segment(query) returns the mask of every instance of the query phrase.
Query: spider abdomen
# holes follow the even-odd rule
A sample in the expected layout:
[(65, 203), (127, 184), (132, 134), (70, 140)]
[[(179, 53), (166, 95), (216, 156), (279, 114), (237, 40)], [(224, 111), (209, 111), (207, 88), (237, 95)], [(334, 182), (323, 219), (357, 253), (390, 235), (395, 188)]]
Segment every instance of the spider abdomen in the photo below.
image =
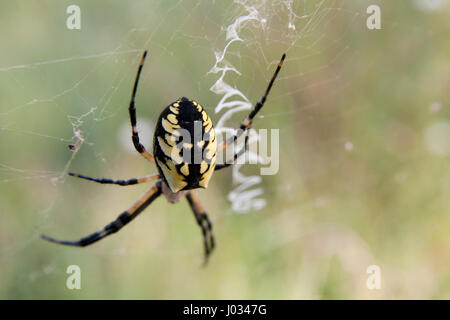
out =
[(183, 190), (188, 190), (198, 188), (206, 188), (214, 170), (216, 163), (216, 154), (217, 144), (212, 121), (200, 104), (195, 101), (182, 97), (165, 108), (161, 114), (156, 125), (153, 146), (153, 152), (159, 173), (172, 192), (177, 192)]

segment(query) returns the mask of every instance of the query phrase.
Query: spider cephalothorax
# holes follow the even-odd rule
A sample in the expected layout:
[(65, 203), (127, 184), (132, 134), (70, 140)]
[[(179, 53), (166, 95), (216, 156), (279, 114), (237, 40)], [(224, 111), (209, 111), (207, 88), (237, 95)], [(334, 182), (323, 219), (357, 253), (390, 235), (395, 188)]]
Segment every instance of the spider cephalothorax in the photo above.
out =
[(234, 154), (232, 163), (216, 164), (216, 152), (224, 150), (234, 142), (251, 127), (253, 119), (263, 106), (285, 58), (284, 53), (273, 76), (262, 98), (255, 105), (251, 112), (241, 124), (238, 133), (217, 146), (216, 139), (212, 122), (204, 109), (197, 102), (183, 97), (173, 103), (164, 109), (156, 124), (153, 147), (153, 156), (148, 152), (140, 141), (136, 123), (135, 97), (140, 76), (147, 52), (145, 50), (140, 63), (132, 92), (129, 110), (132, 132), (132, 140), (136, 150), (147, 160), (156, 164), (159, 174), (149, 175), (143, 177), (126, 180), (99, 179), (73, 173), (68, 174), (72, 176), (104, 184), (114, 184), (124, 186), (137, 184), (156, 180), (156, 184), (146, 192), (129, 208), (122, 213), (112, 222), (100, 230), (77, 241), (58, 240), (42, 234), (42, 238), (55, 243), (74, 246), (86, 246), (98, 241), (109, 235), (118, 231), (132, 220), (163, 193), (168, 201), (174, 203), (185, 197), (190, 205), (198, 224), (202, 230), (206, 262), (215, 245), (212, 229), (212, 225), (194, 189), (199, 188), (206, 188), (214, 171), (225, 168), (233, 164), (247, 149), (248, 136), (246, 136), (244, 148)]
[(206, 188), (214, 171), (216, 163), (216, 154), (217, 144), (213, 126), (211, 120), (202, 106), (195, 101), (182, 97), (164, 109), (160, 116), (156, 125), (153, 146), (153, 154), (155, 158), (159, 173), (172, 192), (176, 192), (198, 188)]

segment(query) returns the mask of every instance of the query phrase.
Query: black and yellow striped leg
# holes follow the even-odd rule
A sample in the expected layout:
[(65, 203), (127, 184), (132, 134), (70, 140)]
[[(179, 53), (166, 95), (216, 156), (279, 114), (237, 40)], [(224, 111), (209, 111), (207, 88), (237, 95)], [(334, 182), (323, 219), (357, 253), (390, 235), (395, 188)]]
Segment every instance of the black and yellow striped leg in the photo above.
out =
[(150, 154), (140, 142), (139, 136), (137, 128), (136, 112), (135, 103), (135, 98), (137, 90), (139, 80), (140, 76), (144, 63), (148, 51), (145, 51), (142, 57), (137, 73), (132, 93), (129, 109), (130, 118), (132, 130), (132, 139), (135, 149), (145, 158), (151, 162), (155, 163), (154, 157)]
[(124, 180), (117, 180), (102, 178), (94, 178), (70, 172), (68, 174), (71, 176), (91, 181), (103, 184), (114, 184), (118, 185), (123, 186), (133, 185), (143, 183), (160, 179), (160, 177), (158, 174), (152, 175), (148, 175), (143, 177), (135, 178)]
[(211, 253), (215, 246), (214, 236), (212, 230), (212, 225), (195, 191), (190, 190), (186, 196), (189, 203), (192, 209), (197, 222), (200, 227), (202, 231), (205, 252), (204, 266), (208, 261), (208, 259)]
[(238, 130), (237, 134), (224, 141), (219, 147), (218, 145), (218, 150), (221, 151), (227, 148), (230, 144), (234, 143), (240, 136), (250, 128), (251, 128), (253, 119), (263, 106), (271, 89), (276, 78), (282, 66), (286, 56), (286, 54), (283, 54), (281, 59), (274, 74), (271, 79), (263, 97), (257, 102), (253, 109), (247, 117), (241, 124)]
[(157, 184), (151, 188), (138, 200), (127, 210), (120, 214), (117, 219), (106, 226), (101, 230), (96, 232), (77, 241), (69, 241), (59, 240), (49, 237), (45, 235), (41, 235), (42, 238), (51, 242), (65, 245), (76, 246), (80, 246), (82, 247), (87, 246), (100, 240), (111, 234), (112, 234), (118, 231), (132, 220), (135, 218), (161, 194), (161, 185), (158, 181)]
[(248, 140), (249, 138), (248, 133), (245, 138), (244, 147), (242, 147), (239, 151), (235, 153), (233, 157), (233, 161), (228, 162), (221, 164), (217, 164), (215, 167), (215, 171), (220, 170), (224, 168), (226, 168), (234, 164), (236, 164), (235, 163), (237, 159), (248, 151)]

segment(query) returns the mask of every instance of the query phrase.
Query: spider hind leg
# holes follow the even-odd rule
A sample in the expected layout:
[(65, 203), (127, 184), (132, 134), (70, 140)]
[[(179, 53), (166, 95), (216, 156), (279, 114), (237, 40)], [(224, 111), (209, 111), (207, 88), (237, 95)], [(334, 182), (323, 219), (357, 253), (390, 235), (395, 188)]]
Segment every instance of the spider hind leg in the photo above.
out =
[(65, 245), (75, 246), (82, 247), (87, 246), (96, 242), (104, 238), (109, 235), (117, 232), (128, 223), (135, 218), (157, 198), (161, 193), (161, 187), (159, 182), (153, 187), (151, 188), (128, 209), (118, 216), (114, 221), (110, 223), (101, 230), (84, 237), (77, 241), (59, 240), (45, 235), (41, 235), (41, 238), (54, 243)]
[(154, 175), (149, 175), (137, 178), (135, 178), (124, 180), (118, 180), (103, 178), (94, 178), (80, 174), (69, 172), (68, 175), (78, 178), (87, 180), (95, 182), (102, 184), (114, 184), (118, 185), (123, 186), (133, 185), (147, 182), (159, 179), (160, 178), (158, 174)]
[(186, 197), (190, 205), (195, 217), (197, 222), (201, 229), (203, 237), (204, 249), (205, 250), (204, 265), (206, 265), (208, 261), (210, 255), (215, 247), (215, 243), (214, 236), (212, 230), (212, 224), (208, 217), (206, 212), (201, 204), (197, 195), (192, 189), (187, 193)]

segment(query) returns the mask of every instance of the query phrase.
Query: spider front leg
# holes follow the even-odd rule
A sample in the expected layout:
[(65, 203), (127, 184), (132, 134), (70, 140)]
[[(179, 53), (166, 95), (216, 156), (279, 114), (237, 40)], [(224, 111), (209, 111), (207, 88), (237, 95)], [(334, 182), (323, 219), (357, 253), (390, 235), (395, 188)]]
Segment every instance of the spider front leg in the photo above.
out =
[(142, 57), (137, 73), (132, 93), (129, 109), (130, 120), (132, 129), (132, 139), (135, 149), (145, 158), (151, 162), (156, 163), (154, 157), (146, 150), (144, 146), (140, 141), (137, 126), (135, 100), (138, 84), (140, 76), (144, 63), (148, 51), (145, 51)]
[(208, 261), (208, 259), (211, 253), (215, 246), (214, 237), (212, 231), (212, 225), (195, 191), (191, 190), (187, 193), (186, 197), (190, 205), (196, 219), (196, 220), (202, 231), (205, 252), (204, 266)]
[(143, 177), (135, 178), (124, 180), (116, 180), (104, 178), (94, 178), (70, 172), (68, 174), (71, 176), (95, 182), (102, 184), (114, 184), (118, 185), (123, 186), (133, 185), (143, 183), (160, 179), (160, 177), (158, 174), (152, 175), (148, 175)]
[[(286, 57), (286, 54), (283, 54), (281, 59), (275, 71), (263, 96), (256, 104), (250, 113), (247, 117), (241, 124), (239, 129), (237, 133), (228, 139), (223, 142), (218, 146), (217, 150), (222, 151), (226, 149), (230, 145), (236, 142), (236, 141), (243, 133), (248, 131), (252, 126), (253, 119), (263, 106), (271, 89), (276, 78), (281, 68)], [(248, 134), (245, 140), (245, 146), (239, 152), (235, 153), (234, 157), (234, 161), (241, 155), (247, 151), (248, 147)], [(219, 170), (227, 167), (233, 164), (233, 163), (222, 164), (216, 166), (215, 170)]]
[(79, 246), (83, 247), (94, 243), (104, 238), (109, 235), (114, 233), (118, 231), (136, 217), (158, 197), (161, 193), (161, 183), (157, 181), (156, 185), (151, 188), (139, 199), (128, 209), (118, 216), (117, 219), (112, 222), (106, 226), (101, 230), (96, 232), (77, 241), (71, 241), (59, 240), (49, 237), (45, 235), (41, 235), (41, 238), (56, 243), (66, 245), (75, 246)]
[(248, 140), (249, 138), (248, 133), (245, 137), (244, 147), (243, 147), (237, 152), (233, 155), (233, 161), (228, 162), (221, 164), (216, 164), (215, 171), (218, 170), (228, 167), (234, 164), (236, 164), (235, 163), (237, 159), (248, 151)]

